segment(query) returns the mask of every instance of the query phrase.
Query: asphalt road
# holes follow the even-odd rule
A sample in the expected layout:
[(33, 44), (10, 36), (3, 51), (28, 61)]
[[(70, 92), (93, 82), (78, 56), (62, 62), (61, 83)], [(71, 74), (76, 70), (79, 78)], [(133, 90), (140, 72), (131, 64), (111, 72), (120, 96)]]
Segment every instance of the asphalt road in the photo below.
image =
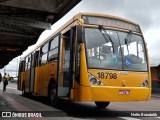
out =
[[(30, 117), (31, 118), (26, 118), (26, 116), (21, 116), (23, 112), (23, 115), (29, 115), (33, 113), (37, 113), (37, 120), (54, 120), (52, 119), (58, 120), (56, 119), (60, 120), (64, 119), (67, 120), (71, 120), (78, 119), (76, 120), (83, 119), (100, 119), (127, 120), (160, 120), (160, 108), (160, 97), (152, 97), (150, 101), (136, 102), (116, 102), (110, 103), (110, 104), (107, 108), (103, 109), (98, 109), (94, 103), (87, 103), (71, 102), (67, 100), (59, 100), (58, 103), (59, 103), (57, 107), (54, 107), (50, 106), (46, 98), (44, 97), (24, 97), (21, 95), (21, 91), (18, 91), (17, 88), (16, 84), (11, 84), (10, 82), (8, 86), (7, 85), (7, 90), (6, 92), (2, 92), (2, 85), (0, 82), (0, 112), (9, 111), (11, 111), (11, 114), (13, 114), (12, 119), (19, 120), (36, 120), (36, 118)], [(14, 115), (13, 112), (17, 112), (21, 115), (20, 117), (16, 117), (17, 114)], [(147, 117), (142, 117), (142, 115), (147, 115)], [(1, 119), (7, 119), (5, 118), (0, 118)], [(148, 116), (151, 115), (153, 116)], [(7, 118), (10, 119), (12, 118)]]

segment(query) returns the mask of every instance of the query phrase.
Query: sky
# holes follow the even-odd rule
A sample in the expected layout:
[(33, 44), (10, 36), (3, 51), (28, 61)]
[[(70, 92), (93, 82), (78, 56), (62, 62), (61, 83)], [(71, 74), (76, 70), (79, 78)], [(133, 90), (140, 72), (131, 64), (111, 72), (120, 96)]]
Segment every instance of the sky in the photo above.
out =
[[(83, 0), (69, 12), (61, 19), (56, 23), (53, 25), (51, 30), (47, 30), (42, 33), (38, 40), (37, 44), (28, 48), (28, 50), (23, 53), (23, 55), (27, 54), (30, 51), (52, 33), (58, 29), (60, 27), (68, 20), (78, 13), (81, 12), (94, 12), (99, 13), (112, 15), (128, 19), (139, 24), (142, 30), (145, 40), (146, 41), (149, 55), (150, 65), (152, 66), (156, 66), (160, 64), (160, 57), (159, 53), (160, 49), (159, 44), (160, 46), (160, 9), (159, 4), (160, 6), (160, 0)], [(15, 75), (16, 73), (17, 67), (17, 63), (21, 57), (17, 57), (19, 58), (16, 58), (12, 61), (6, 66), (6, 71), (9, 70), (13, 70), (14, 68), (14, 71), (9, 73)], [(5, 69), (0, 70), (3, 72), (4, 70)]]

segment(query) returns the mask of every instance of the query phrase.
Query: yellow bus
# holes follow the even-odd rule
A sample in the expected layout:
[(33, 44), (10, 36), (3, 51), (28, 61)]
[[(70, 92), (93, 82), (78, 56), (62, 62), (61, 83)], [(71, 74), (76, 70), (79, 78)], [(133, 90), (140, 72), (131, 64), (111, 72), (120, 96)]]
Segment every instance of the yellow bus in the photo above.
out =
[(57, 105), (57, 98), (68, 98), (69, 100), (83, 102), (94, 102), (99, 107), (104, 108), (108, 106), (110, 102), (142, 101), (146, 101), (150, 99), (151, 93), (151, 81), (150, 70), (146, 45), (142, 32), (139, 25), (131, 21), (119, 17), (108, 15), (93, 13), (79, 13), (61, 27), (46, 39), (36, 48), (32, 52), (21, 59), (19, 67), (18, 90), (22, 90), (22, 95), (29, 93), (35, 96), (48, 96), (49, 99), (52, 105)]

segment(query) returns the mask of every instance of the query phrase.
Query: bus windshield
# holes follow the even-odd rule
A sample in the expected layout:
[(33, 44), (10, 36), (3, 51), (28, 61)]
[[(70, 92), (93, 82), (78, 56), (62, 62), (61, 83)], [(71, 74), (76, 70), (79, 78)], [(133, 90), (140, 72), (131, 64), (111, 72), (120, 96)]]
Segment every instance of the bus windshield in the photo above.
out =
[[(97, 28), (85, 28), (85, 37), (87, 56), (87, 63), (89, 68), (108, 69), (124, 70), (137, 71), (147, 71), (147, 67), (146, 54), (143, 40), (141, 36), (133, 34), (134, 33), (128, 32), (124, 32), (113, 30), (108, 30), (104, 29), (104, 31), (101, 30)], [(111, 40), (107, 40), (104, 36), (105, 33), (110, 39)]]

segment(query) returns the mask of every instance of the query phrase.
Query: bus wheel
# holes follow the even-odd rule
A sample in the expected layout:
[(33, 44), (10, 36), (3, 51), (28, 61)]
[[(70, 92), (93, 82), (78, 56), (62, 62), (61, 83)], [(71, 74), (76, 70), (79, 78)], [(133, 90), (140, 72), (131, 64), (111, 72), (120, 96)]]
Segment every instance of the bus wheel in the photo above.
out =
[(52, 84), (50, 90), (49, 99), (52, 106), (56, 106), (57, 102), (57, 92), (56, 85), (54, 84)]
[(23, 81), (22, 88), (22, 96), (26, 96), (25, 87), (25, 85)]
[(107, 107), (110, 103), (111, 102), (95, 102), (96, 106), (99, 108), (103, 108)]

